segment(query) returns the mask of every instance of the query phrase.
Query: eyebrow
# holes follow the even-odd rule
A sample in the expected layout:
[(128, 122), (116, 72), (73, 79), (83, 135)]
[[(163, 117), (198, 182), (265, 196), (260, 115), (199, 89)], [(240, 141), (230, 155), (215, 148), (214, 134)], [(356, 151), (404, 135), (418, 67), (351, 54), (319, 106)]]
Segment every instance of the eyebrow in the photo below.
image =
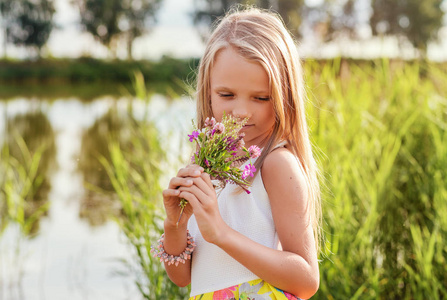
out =
[[(259, 90), (257, 91), (253, 91), (250, 93), (259, 94), (268, 94), (269, 96), (270, 92), (271, 91), (263, 90)], [(231, 91), (231, 89), (227, 87), (223, 86), (218, 86), (212, 89), (215, 90), (222, 90)]]

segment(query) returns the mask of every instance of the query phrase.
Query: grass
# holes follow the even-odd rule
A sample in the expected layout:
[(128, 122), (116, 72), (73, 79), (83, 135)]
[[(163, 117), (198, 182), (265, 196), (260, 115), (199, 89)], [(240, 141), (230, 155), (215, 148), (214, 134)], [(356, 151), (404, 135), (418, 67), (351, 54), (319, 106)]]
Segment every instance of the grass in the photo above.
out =
[(305, 69), (310, 99), (316, 106), (309, 106), (312, 134), (319, 155), (325, 189), (323, 197), (324, 227), (327, 240), (321, 265), (321, 285), (315, 299), (440, 299), (447, 297), (447, 265), (445, 259), (447, 255), (446, 239), (447, 231), (446, 182), (440, 178), (447, 178), (447, 89), (438, 82), (447, 82), (447, 71), (428, 63), (392, 64), (387, 60), (377, 61), (371, 66), (344, 65), (337, 60), (321, 68), (321, 64), (308, 62)]
[[(120, 128), (126, 128), (120, 133), (116, 132), (105, 137), (109, 141), (107, 151), (102, 151), (103, 154), (98, 157), (108, 176), (111, 185), (121, 206), (121, 215), (115, 219), (126, 237), (134, 252), (134, 261), (124, 261), (127, 272), (135, 276), (135, 283), (144, 299), (187, 299), (189, 292), (188, 288), (180, 288), (173, 284), (166, 275), (163, 264), (151, 255), (150, 250), (151, 245), (159, 238), (163, 230), (164, 211), (162, 205), (160, 180), (165, 169), (169, 167), (166, 153), (162, 146), (161, 137), (153, 123), (147, 117), (138, 122), (132, 115), (133, 108), (131, 102), (126, 112), (121, 114), (116, 111), (108, 112), (119, 119)], [(149, 105), (150, 94), (146, 91), (142, 74), (136, 74), (134, 84), (135, 90), (140, 99), (146, 100), (146, 105)]]

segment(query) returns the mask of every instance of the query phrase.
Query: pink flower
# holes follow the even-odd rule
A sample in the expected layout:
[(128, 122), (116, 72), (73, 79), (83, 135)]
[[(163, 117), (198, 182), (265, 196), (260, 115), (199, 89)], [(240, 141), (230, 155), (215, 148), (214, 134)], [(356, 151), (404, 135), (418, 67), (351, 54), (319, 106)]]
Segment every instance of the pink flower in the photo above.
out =
[(213, 293), (213, 300), (224, 300), (235, 299), (235, 295), (232, 291), (236, 291), (236, 286), (232, 286), (232, 287), (227, 288), (217, 291)]
[(247, 165), (246, 165), (243, 171), (242, 176), (243, 179), (247, 178), (249, 176), (253, 177), (254, 176), (254, 172), (256, 172), (256, 168), (253, 165), (249, 164)]
[(258, 146), (254, 145), (253, 145), (249, 147), (248, 150), (249, 153), (251, 158), (253, 159), (259, 157), (261, 154), (261, 150)]
[(211, 119), (208, 117), (207, 117), (204, 124), (206, 128), (207, 127), (214, 127), (216, 123), (216, 121), (214, 117), (211, 118)]
[(224, 124), (220, 123), (218, 123), (214, 126), (213, 130), (214, 129), (217, 134), (220, 134), (225, 132), (225, 128)]
[(239, 139), (236, 146), (238, 149), (242, 148), (245, 144), (244, 140), (242, 138), (240, 139)]

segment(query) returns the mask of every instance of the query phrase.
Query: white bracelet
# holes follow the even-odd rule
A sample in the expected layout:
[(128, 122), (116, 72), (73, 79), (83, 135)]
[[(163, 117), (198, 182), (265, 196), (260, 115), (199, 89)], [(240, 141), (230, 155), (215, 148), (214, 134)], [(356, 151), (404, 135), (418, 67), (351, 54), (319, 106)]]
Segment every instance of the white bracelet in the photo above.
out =
[(168, 266), (174, 263), (176, 267), (181, 262), (184, 264), (186, 260), (191, 259), (192, 252), (194, 251), (196, 245), (193, 238), (190, 234), (187, 229), (187, 245), (184, 251), (177, 256), (171, 255), (166, 252), (164, 248), (164, 232), (161, 237), (158, 241), (158, 245), (156, 247), (152, 246), (150, 252), (154, 253), (154, 257), (160, 258), (160, 262), (167, 262)]

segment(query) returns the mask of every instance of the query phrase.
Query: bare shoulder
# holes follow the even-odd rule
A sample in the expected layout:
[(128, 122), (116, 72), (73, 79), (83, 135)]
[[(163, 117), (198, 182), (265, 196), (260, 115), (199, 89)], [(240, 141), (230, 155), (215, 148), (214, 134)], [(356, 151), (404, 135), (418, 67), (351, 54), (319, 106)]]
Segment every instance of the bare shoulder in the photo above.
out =
[(315, 244), (312, 227), (310, 222), (311, 218), (311, 213), (308, 208), (309, 200), (305, 174), (298, 160), (289, 150), (283, 148), (272, 151), (265, 159), (261, 172), (265, 188), (269, 197), (271, 207), (272, 215), (282, 248), (284, 250), (298, 254), (304, 258), (308, 263), (316, 264), (316, 255), (315, 248)]
[(261, 172), (265, 188), (270, 196), (273, 196), (279, 193), (281, 194), (293, 192), (295, 196), (292, 200), (296, 201), (305, 202), (307, 197), (307, 190), (306, 177), (298, 159), (292, 152), (285, 148), (280, 148), (271, 152), (266, 158), (261, 169)]

